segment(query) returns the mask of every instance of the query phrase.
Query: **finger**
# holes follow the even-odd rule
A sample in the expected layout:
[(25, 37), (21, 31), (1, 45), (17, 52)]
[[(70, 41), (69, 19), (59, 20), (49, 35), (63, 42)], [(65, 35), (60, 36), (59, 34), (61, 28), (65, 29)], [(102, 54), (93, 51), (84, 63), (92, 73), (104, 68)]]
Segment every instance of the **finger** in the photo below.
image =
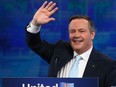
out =
[(47, 6), (44, 8), (47, 9), (53, 4), (52, 0), (51, 2), (49, 2)]
[(49, 21), (54, 21), (55, 19), (56, 18), (51, 18), (53, 17), (49, 18)]
[(54, 3), (46, 10), (51, 11), (56, 5), (56, 3)]
[(58, 7), (54, 8), (51, 12), (50, 10), (50, 15), (51, 15), (57, 11), (58, 9)]
[(44, 8), (46, 6), (47, 2), (46, 0), (42, 5), (41, 8)]
[(48, 22), (56, 20), (54, 19), (56, 18), (52, 18), (52, 17), (48, 19)]

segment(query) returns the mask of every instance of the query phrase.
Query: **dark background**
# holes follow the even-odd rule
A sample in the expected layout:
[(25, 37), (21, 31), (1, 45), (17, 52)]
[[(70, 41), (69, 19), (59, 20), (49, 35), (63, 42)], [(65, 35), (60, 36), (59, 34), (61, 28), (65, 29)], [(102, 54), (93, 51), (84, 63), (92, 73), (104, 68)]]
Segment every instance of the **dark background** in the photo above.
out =
[[(48, 68), (48, 64), (36, 54), (27, 46), (25, 38), (25, 29), (26, 25), (30, 22), (34, 14), (41, 5), (45, 0), (0, 0), (0, 78), (7, 77), (46, 77), (47, 75)], [(51, 22), (43, 26), (42, 25), (41, 34), (42, 38), (52, 43), (54, 43), (58, 40), (62, 39), (64, 40), (68, 40), (68, 26), (69, 18), (74, 15), (79, 14), (87, 15), (91, 17), (94, 22), (96, 29), (97, 33), (94, 41), (94, 45), (98, 50), (111, 57), (113, 58), (111, 59), (116, 59), (116, 0), (54, 0), (52, 1), (56, 2), (59, 9), (59, 10), (52, 16), (56, 18), (56, 21)]]

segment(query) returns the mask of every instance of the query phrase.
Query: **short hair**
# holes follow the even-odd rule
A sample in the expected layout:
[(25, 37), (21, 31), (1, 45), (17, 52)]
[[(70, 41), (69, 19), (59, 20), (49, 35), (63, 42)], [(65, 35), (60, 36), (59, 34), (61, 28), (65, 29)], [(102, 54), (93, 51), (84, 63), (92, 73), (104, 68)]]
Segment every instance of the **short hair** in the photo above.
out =
[(95, 29), (94, 24), (90, 17), (89, 16), (81, 15), (74, 15), (76, 16), (72, 16), (69, 21), (69, 24), (72, 20), (77, 19), (84, 19), (88, 21), (89, 25), (90, 29), (89, 27), (90, 31), (95, 32)]

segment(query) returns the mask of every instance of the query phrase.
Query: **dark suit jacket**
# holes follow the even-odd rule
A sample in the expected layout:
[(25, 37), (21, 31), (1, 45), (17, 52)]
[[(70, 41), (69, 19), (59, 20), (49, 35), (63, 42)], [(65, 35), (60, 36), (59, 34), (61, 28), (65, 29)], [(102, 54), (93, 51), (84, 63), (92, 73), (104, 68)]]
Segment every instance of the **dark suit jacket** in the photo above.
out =
[[(73, 57), (73, 50), (68, 42), (62, 41), (63, 40), (56, 42), (58, 43), (53, 44), (49, 44), (48, 42), (41, 40), (40, 35), (39, 33), (35, 34), (30, 34), (32, 33), (27, 32), (26, 36), (27, 38), (27, 42), (30, 48), (34, 51), (50, 64), (49, 68), (49, 72), (48, 76), (52, 77), (56, 77), (57, 76), (57, 72), (64, 66), (69, 62), (67, 61), (70, 61)], [(83, 77), (95, 77), (99, 78), (99, 87), (110, 87), (115, 85), (116, 87), (116, 62), (114, 61), (110, 58), (104, 55), (93, 48), (92, 53), (91, 51), (90, 57), (87, 64), (86, 69), (85, 69)]]

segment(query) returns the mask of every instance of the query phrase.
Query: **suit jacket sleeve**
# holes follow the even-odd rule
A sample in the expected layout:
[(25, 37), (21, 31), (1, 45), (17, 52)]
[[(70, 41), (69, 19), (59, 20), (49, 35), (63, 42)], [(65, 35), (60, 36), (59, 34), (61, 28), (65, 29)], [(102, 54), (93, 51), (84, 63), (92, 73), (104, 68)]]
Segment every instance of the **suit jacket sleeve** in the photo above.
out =
[(26, 41), (29, 47), (36, 53), (43, 58), (45, 59), (43, 60), (45, 60), (49, 63), (50, 63), (53, 53), (54, 49), (54, 45), (53, 44), (49, 44), (48, 42), (41, 40), (40, 35), (40, 33), (35, 34), (29, 33), (27, 30), (26, 32)]

